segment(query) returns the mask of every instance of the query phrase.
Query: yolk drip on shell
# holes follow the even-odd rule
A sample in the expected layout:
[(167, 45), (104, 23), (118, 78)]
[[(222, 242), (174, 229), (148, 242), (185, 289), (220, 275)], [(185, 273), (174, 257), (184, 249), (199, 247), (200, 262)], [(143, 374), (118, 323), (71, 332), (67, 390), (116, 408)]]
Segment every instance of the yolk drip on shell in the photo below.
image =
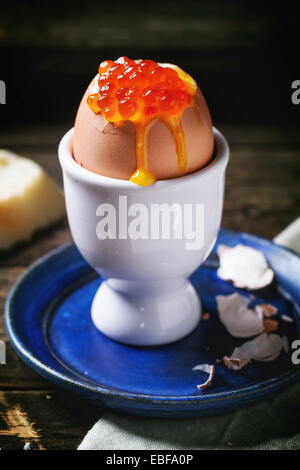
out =
[(105, 61), (100, 64), (98, 82), (99, 92), (88, 95), (87, 102), (91, 110), (96, 114), (101, 113), (107, 121), (111, 122), (118, 126), (123, 124), (127, 120), (132, 122), (135, 128), (136, 138), (136, 148), (137, 168), (129, 180), (140, 185), (146, 186), (155, 182), (156, 178), (148, 168), (147, 149), (147, 134), (153, 122), (160, 119), (171, 131), (175, 140), (177, 156), (178, 174), (185, 172), (187, 164), (186, 148), (184, 134), (181, 122), (182, 111), (193, 104), (193, 96), (196, 91), (196, 84), (193, 79), (179, 68), (163, 67), (151, 60), (135, 61), (123, 56), (116, 61)]

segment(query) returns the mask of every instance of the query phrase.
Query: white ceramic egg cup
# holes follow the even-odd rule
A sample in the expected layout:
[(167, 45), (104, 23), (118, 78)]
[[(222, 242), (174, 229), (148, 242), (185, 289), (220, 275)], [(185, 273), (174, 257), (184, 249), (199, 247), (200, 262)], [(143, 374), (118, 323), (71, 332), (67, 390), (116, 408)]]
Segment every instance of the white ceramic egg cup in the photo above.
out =
[[(166, 344), (180, 339), (189, 334), (198, 324), (201, 314), (200, 300), (188, 277), (208, 256), (216, 240), (222, 216), (225, 172), (229, 157), (229, 149), (226, 140), (218, 130), (214, 129), (215, 145), (215, 157), (207, 167), (191, 174), (172, 179), (159, 181), (149, 187), (139, 186), (129, 181), (105, 177), (86, 170), (76, 163), (72, 155), (73, 128), (62, 139), (59, 146), (59, 157), (63, 172), (68, 219), (74, 241), (82, 255), (104, 280), (97, 291), (91, 307), (92, 319), (96, 327), (105, 335), (114, 340), (127, 344), (150, 346)], [(157, 236), (157, 230), (148, 214), (162, 204), (171, 208), (174, 203), (178, 210), (175, 216), (170, 211), (170, 226), (173, 231)], [(198, 230), (198, 242), (192, 240), (190, 231), (185, 237), (185, 224), (189, 213), (194, 215), (192, 223)], [(143, 227), (150, 230), (139, 235), (132, 225), (133, 215), (142, 218)], [(181, 239), (178, 229), (178, 223), (183, 227)], [(168, 222), (167, 212), (164, 212), (164, 221)], [(187, 206), (191, 212), (184, 212)], [(103, 230), (110, 234), (103, 236)], [(133, 223), (136, 230), (137, 220)]]

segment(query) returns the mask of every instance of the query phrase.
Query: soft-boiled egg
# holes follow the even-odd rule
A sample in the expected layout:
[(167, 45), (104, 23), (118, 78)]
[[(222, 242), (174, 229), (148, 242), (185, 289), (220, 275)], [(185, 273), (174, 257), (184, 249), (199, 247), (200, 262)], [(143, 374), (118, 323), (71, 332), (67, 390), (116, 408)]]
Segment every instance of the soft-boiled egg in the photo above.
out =
[[(98, 75), (94, 78), (85, 93), (80, 104), (76, 118), (73, 145), (73, 155), (76, 162), (86, 169), (104, 176), (114, 178), (126, 180), (130, 179), (138, 184), (149, 184), (157, 180), (173, 178), (199, 170), (209, 163), (213, 156), (214, 140), (211, 117), (205, 99), (193, 80), (179, 68), (166, 64), (155, 65), (162, 67), (171, 67), (176, 70), (180, 78), (194, 83), (194, 90), (190, 105), (184, 107), (176, 118), (178, 124), (180, 121), (181, 135), (184, 139), (184, 151), (186, 155), (185, 165), (179, 165), (178, 153), (180, 144), (174, 133), (174, 126), (166, 125), (166, 114), (161, 114), (161, 110), (152, 111), (154, 118), (148, 117), (146, 121), (144, 115), (136, 107), (132, 118), (110, 120), (105, 113), (96, 111), (89, 106), (88, 98), (98, 91), (97, 98), (101, 97), (101, 80)], [(137, 170), (139, 161), (137, 154), (137, 126), (141, 121), (145, 124), (145, 136), (144, 140), (147, 170), (153, 177), (149, 183), (131, 179)], [(118, 109), (122, 109), (115, 94), (112, 99), (116, 110), (116, 115), (120, 116)], [(170, 112), (167, 116), (170, 122), (173, 118)], [(125, 105), (131, 102), (125, 97)], [(144, 113), (148, 112), (146, 108), (142, 108)], [(148, 96), (144, 90), (142, 96)], [(136, 61), (139, 65), (142, 61)]]

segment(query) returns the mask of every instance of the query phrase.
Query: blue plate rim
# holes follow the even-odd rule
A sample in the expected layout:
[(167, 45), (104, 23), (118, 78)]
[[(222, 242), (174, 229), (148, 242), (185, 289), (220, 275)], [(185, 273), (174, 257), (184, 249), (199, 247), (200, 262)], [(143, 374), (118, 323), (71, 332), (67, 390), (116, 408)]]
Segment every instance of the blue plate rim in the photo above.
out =
[[(29, 266), (12, 287), (6, 300), (4, 314), (6, 331), (11, 344), (19, 357), (28, 365), (41, 375), (56, 384), (69, 389), (75, 387), (77, 392), (88, 393), (97, 397), (104, 397), (124, 399), (131, 401), (161, 405), (172, 404), (176, 405), (195, 404), (199, 405), (214, 402), (228, 402), (245, 397), (249, 398), (249, 395), (256, 397), (267, 391), (277, 391), (285, 385), (295, 382), (300, 376), (300, 368), (288, 371), (274, 378), (235, 390), (206, 395), (184, 396), (183, 397), (161, 396), (127, 392), (90, 384), (87, 382), (82, 382), (57, 371), (40, 360), (28, 349), (23, 345), (22, 341), (14, 331), (13, 324), (13, 303), (14, 297), (26, 279), (37, 267), (56, 255), (74, 247), (75, 245), (72, 241), (54, 249), (48, 252), (39, 258)], [(277, 244), (272, 241), (246, 232), (242, 232), (224, 229), (222, 227), (221, 231), (227, 233), (231, 233), (238, 237), (255, 241), (256, 243), (270, 245), (300, 260), (300, 255), (287, 248)]]

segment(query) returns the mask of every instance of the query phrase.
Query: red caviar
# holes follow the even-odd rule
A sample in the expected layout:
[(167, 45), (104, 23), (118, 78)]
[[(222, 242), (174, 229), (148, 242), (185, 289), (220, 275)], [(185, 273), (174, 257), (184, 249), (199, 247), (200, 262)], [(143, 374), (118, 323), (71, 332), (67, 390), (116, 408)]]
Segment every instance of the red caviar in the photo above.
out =
[[(139, 110), (139, 119), (144, 116), (155, 115), (153, 114), (173, 115), (179, 113), (192, 104), (192, 94), (189, 85), (180, 78), (176, 70), (170, 67), (163, 67), (151, 60), (134, 61), (126, 57), (121, 57), (114, 62), (110, 60), (103, 61), (99, 66), (99, 95), (98, 99), (93, 99), (89, 97), (88, 103), (93, 112), (102, 112), (104, 108), (110, 107), (111, 121), (119, 121), (124, 118), (133, 117)], [(98, 110), (95, 106), (95, 100), (98, 105)], [(105, 107), (102, 103), (108, 103)], [(107, 99), (108, 97), (117, 99)], [(126, 103), (120, 103), (126, 100)]]
[(146, 133), (146, 126), (152, 121), (156, 119), (162, 120), (173, 133), (175, 138), (180, 172), (185, 169), (186, 161), (184, 135), (180, 119), (184, 109), (192, 105), (196, 87), (195, 82), (183, 72), (180, 77), (179, 70), (166, 66), (162, 66), (151, 60), (142, 60), (134, 61), (125, 56), (114, 61), (108, 60), (104, 61), (99, 65), (98, 92), (88, 95), (87, 102), (91, 110), (96, 114), (101, 113), (107, 121), (113, 122), (119, 125), (125, 120), (129, 120), (134, 123), (136, 130), (138, 169), (131, 179), (139, 184), (151, 184), (156, 180), (147, 167), (147, 160), (144, 140)]

